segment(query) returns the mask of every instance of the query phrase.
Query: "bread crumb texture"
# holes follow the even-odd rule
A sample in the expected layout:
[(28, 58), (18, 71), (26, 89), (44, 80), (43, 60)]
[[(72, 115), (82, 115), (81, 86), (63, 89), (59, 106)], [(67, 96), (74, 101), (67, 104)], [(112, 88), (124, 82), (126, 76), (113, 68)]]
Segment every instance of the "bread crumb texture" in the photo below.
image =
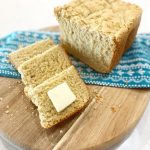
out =
[(44, 39), (46, 40), (42, 40), (35, 43), (31, 45), (24, 47), (25, 48), (20, 48), (16, 51), (9, 54), (9, 59), (11, 63), (16, 67), (14, 68), (17, 68), (26, 61), (33, 57), (34, 57), (39, 54), (40, 54), (45, 51), (52, 47), (54, 45), (52, 40), (48, 39)]
[(34, 87), (41, 83), (47, 79), (52, 77), (56, 74), (59, 73), (70, 66), (71, 66), (71, 63), (67, 55), (63, 49), (59, 46), (53, 46), (55, 47), (51, 48), (50, 49), (27, 61), (22, 64), (18, 69), (18, 70), (21, 75), (23, 83), (27, 86)]
[(97, 31), (97, 30), (109, 35), (113, 35), (117, 36), (117, 34), (121, 28), (128, 28), (128, 25), (134, 23), (133, 21), (139, 17), (141, 10), (137, 5), (132, 4), (124, 2), (120, 0), (74, 0), (68, 4), (63, 7), (56, 7), (55, 11), (58, 17), (62, 17), (70, 19), (70, 21), (73, 21), (79, 24), (83, 27), (83, 26), (91, 29)]
[(139, 25), (142, 12), (141, 8), (136, 5), (117, 0), (75, 0), (67, 4), (62, 7), (55, 7), (55, 13), (56, 17), (60, 25), (61, 31), (61, 41), (64, 48), (70, 53), (76, 57), (96, 70), (103, 73), (110, 72), (119, 61), (124, 51), (129, 48), (132, 43), (137, 31)]
[[(57, 45), (53, 46), (49, 48), (49, 40), (47, 41), (41, 41), (23, 49), (16, 52), (16, 59), (14, 54), (10, 55), (14, 58), (14, 66), (16, 62), (18, 70), (21, 75), (22, 80), (25, 85), (25, 89), (24, 89), (26, 96), (30, 98), (33, 103), (37, 106), (42, 127), (49, 128), (68, 118), (76, 113), (84, 107), (89, 99), (89, 93), (86, 86), (78, 74), (75, 68), (71, 63), (65, 51), (61, 46)], [(66, 82), (71, 90), (75, 94), (76, 98), (74, 102), (61, 112), (59, 114), (56, 110), (47, 94), (49, 90), (64, 82)], [(38, 115), (34, 110), (34, 108), (30, 108), (32, 111), (31, 115), (34, 117)], [(26, 106), (24, 109), (27, 111), (29, 108)], [(6, 110), (6, 115), (10, 111)]]
[[(48, 128), (53, 126), (58, 123), (66, 119), (76, 113), (84, 107), (89, 99), (89, 93), (87, 88), (83, 81), (81, 79), (76, 70), (72, 65), (71, 67), (70, 67), (59, 74), (52, 79), (51, 78), (45, 81), (44, 82), (33, 89), (32, 96), (36, 102), (38, 108), (40, 120), (41, 120), (41, 124), (44, 128)], [(76, 96), (76, 100), (69, 106), (61, 112), (58, 113), (52, 103), (49, 97), (48, 96), (47, 92), (63, 82), (66, 82), (72, 91), (75, 95)]]

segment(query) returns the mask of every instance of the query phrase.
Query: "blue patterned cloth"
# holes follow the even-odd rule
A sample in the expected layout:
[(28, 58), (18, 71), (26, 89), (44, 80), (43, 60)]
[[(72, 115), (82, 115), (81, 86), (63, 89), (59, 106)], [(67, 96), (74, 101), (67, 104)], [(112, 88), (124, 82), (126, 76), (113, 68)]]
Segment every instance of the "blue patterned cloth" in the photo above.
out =
[[(86, 83), (91, 84), (110, 86), (118, 87), (135, 88), (150, 88), (150, 34), (138, 34), (131, 47), (123, 56), (119, 64), (115, 67), (111, 73), (107, 74), (102, 74), (95, 71), (76, 59), (72, 57), (71, 58), (72, 61), (75, 66), (78, 70), (82, 78)], [(0, 39), (0, 76), (3, 76), (13, 78), (20, 78), (20, 75), (9, 62), (8, 59), (7, 55), (22, 46), (26, 46), (35, 42), (36, 41), (44, 39), (49, 37), (53, 39), (55, 43), (59, 43), (59, 33), (51, 32), (42, 32), (24, 31), (20, 31), (18, 32), (14, 32), (10, 34), (4, 38)]]

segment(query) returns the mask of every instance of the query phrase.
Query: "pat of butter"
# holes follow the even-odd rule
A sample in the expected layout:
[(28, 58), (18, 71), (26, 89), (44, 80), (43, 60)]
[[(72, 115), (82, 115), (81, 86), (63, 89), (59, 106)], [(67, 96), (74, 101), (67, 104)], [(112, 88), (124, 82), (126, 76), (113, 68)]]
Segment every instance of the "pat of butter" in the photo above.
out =
[(48, 95), (57, 111), (57, 112), (61, 112), (63, 110), (71, 104), (76, 100), (76, 96), (74, 94), (71, 90), (66, 82), (63, 83), (59, 85), (58, 85), (52, 89), (48, 91)]

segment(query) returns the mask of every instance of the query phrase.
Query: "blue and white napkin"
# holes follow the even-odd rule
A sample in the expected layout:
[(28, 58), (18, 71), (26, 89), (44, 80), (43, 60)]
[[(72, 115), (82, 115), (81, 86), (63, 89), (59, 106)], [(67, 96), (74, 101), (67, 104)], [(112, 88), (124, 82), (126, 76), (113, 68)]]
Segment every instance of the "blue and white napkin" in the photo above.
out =
[[(95, 71), (75, 58), (71, 57), (72, 62), (79, 72), (81, 76), (81, 78), (86, 82), (84, 83), (90, 84), (101, 85), (118, 87), (133, 88), (150, 88), (150, 34), (138, 34), (131, 47), (123, 56), (119, 64), (115, 67), (111, 73), (106, 74), (102, 74)], [(9, 62), (8, 59), (7, 55), (22, 46), (26, 46), (35, 42), (49, 37), (53, 39), (55, 43), (59, 43), (59, 33), (53, 32), (44, 32), (22, 31), (17, 31), (19, 32), (14, 32), (1, 39), (0, 40), (0, 76), (8, 77), (13, 78), (20, 78), (20, 75)]]

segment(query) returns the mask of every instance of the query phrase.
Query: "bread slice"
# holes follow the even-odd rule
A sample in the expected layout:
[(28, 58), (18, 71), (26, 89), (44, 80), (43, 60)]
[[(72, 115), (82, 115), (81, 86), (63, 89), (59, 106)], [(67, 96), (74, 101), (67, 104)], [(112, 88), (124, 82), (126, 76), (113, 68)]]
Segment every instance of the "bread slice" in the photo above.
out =
[[(32, 100), (33, 98), (36, 102), (38, 109), (42, 127), (47, 128), (49, 128), (68, 118), (79, 111), (80, 110), (86, 105), (89, 99), (89, 93), (87, 88), (83, 81), (81, 79), (76, 70), (72, 65), (71, 67), (70, 67), (54, 77), (49, 79), (45, 81), (41, 84), (34, 88), (32, 92)], [(69, 87), (75, 95), (76, 96), (76, 100), (69, 106), (61, 112), (58, 113), (52, 103), (49, 97), (48, 96), (47, 92), (63, 82), (66, 82), (69, 86)]]
[(142, 12), (141, 8), (136, 5), (121, 1), (122, 0), (74, 0), (67, 4), (62, 7), (55, 8), (55, 14), (58, 21), (60, 25), (61, 31), (61, 39), (62, 45), (69, 53), (73, 55), (99, 72), (106, 73), (111, 71), (119, 61), (124, 52), (130, 47), (132, 43), (137, 32), (141, 17)]
[[(32, 103), (36, 105), (37, 107), (38, 105), (38, 101), (34, 98), (33, 94), (34, 96), (33, 91), (33, 89), (36, 88), (30, 85), (29, 86), (25, 86), (24, 91), (25, 95), (30, 99), (28, 100), (32, 100)], [(55, 80), (53, 79), (57, 78), (57, 76), (62, 74), (63, 72), (64, 71), (60, 72), (60, 73), (55, 75), (50, 78), (51, 80)], [(49, 78), (48, 77), (48, 79), (49, 79)], [(37, 86), (38, 86), (38, 85), (37, 84)]]
[(53, 46), (54, 46), (54, 44), (52, 40), (50, 39), (44, 39), (46, 40), (42, 40), (35, 43), (26, 47), (22, 48), (21, 48), (18, 50), (9, 54), (9, 57), (8, 55), (10, 62), (16, 67), (14, 68), (18, 69), (18, 67), (26, 61), (35, 56), (44, 52)]
[(70, 66), (71, 66), (71, 63), (66, 53), (60, 46), (57, 45), (53, 47), (46, 51), (41, 54), (37, 55), (37, 56), (30, 59), (23, 63), (23, 64), (19, 66), (18, 70), (21, 75), (22, 80), (25, 85), (30, 87), (34, 87), (40, 84), (47, 79), (50, 78), (59, 73)]

